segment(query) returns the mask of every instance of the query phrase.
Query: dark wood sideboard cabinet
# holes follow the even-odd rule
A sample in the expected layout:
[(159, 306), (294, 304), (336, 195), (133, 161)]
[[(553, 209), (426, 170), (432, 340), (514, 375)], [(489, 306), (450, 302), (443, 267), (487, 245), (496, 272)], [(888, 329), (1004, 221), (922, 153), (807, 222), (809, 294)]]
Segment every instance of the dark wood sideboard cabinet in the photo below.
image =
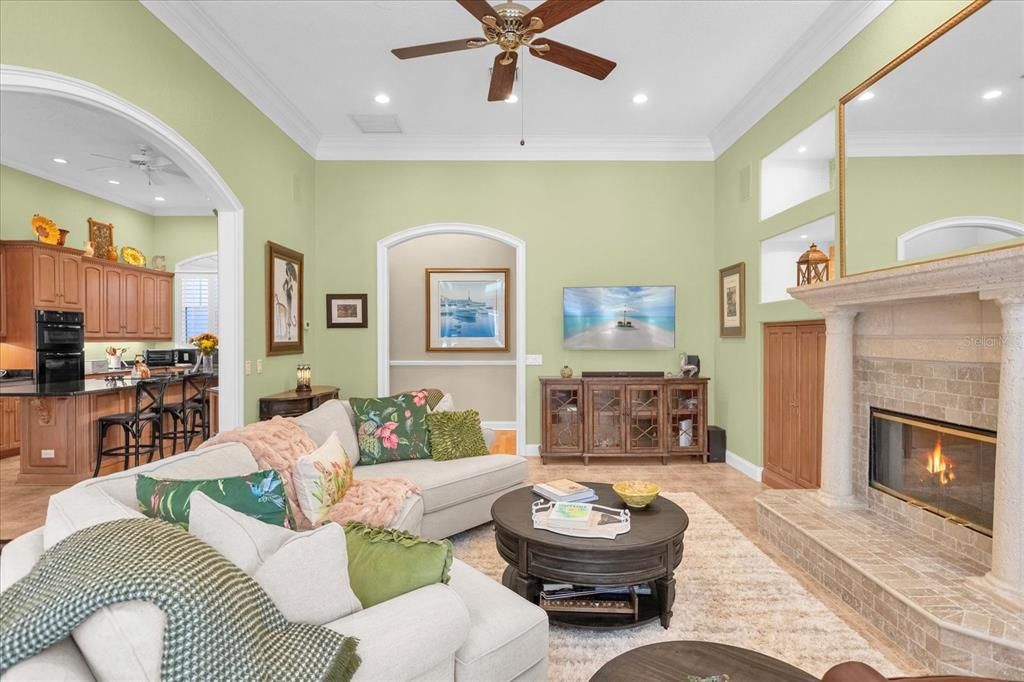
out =
[(591, 457), (621, 457), (658, 456), (665, 465), (672, 456), (698, 456), (707, 462), (707, 378), (591, 377), (576, 379), (541, 377), (542, 439), (540, 453), (544, 462), (549, 457), (581, 457), (586, 465)]
[(290, 417), (299, 416), (314, 409), (328, 400), (338, 398), (340, 388), (332, 386), (313, 385), (309, 391), (299, 392), (293, 389), (259, 398), (259, 421), (268, 420), (275, 416)]

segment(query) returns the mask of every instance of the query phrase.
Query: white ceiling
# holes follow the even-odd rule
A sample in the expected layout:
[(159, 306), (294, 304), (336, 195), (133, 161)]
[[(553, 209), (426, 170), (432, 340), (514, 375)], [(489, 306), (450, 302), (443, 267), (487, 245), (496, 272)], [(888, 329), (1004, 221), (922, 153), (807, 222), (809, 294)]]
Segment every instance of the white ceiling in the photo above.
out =
[[(1024, 154), (1024, 1), (994, 1), (982, 8), (872, 86), (869, 91), (875, 96), (867, 101), (854, 100), (846, 106), (846, 126), (850, 155), (888, 155), (1006, 153)], [(1002, 90), (1002, 96), (988, 101), (981, 97), (986, 91)]]
[[(168, 173), (159, 173), (151, 186), (145, 173), (135, 168), (125, 167), (98, 171), (90, 169), (118, 166), (117, 162), (98, 157), (94, 154), (126, 159), (139, 152), (139, 145), (147, 145), (150, 157), (162, 157), (158, 144), (138, 126), (112, 114), (68, 100), (44, 95), (6, 91), (0, 99), (0, 163), (95, 196), (153, 215), (211, 215), (211, 203), (200, 189), (187, 177)], [(63, 158), (67, 164), (55, 163), (52, 158)], [(164, 196), (164, 202), (155, 201), (156, 196)], [(117, 185), (109, 184), (110, 179), (118, 181)]]
[[(604, 82), (522, 54), (518, 104), (485, 101), (493, 47), (403, 61), (390, 54), (392, 48), (480, 35), (480, 24), (453, 0), (238, 1), (220, 0), (165, 2), (142, 0), (145, 5), (315, 158), (629, 158), (714, 158), (890, 4), (890, 0), (713, 1), (707, 0), (608, 0), (555, 27), (546, 36), (616, 61), (619, 65)], [(352, 114), (395, 114), (402, 128), (402, 134), (362, 134), (351, 120)], [(527, 147), (518, 146), (524, 103)], [(630, 101), (638, 91), (649, 95), (648, 103), (637, 106)], [(372, 98), (381, 91), (390, 95), (391, 103), (379, 106)]]

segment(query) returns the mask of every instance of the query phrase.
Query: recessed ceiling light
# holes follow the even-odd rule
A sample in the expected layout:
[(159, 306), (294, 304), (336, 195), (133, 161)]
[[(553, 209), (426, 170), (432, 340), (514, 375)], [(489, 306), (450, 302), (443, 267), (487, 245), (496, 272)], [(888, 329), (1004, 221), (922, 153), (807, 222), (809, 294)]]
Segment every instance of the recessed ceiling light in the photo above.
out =
[(875, 98), (875, 94), (871, 91), (866, 91), (856, 98), (859, 101), (869, 101)]
[(66, 159), (58, 157), (53, 157), (52, 161), (59, 164), (67, 164), (68, 162)]
[(645, 104), (648, 100), (648, 95), (641, 93), (639, 93), (633, 96), (632, 101), (635, 104)]
[(165, 198), (161, 196), (155, 196), (154, 199), (156, 201), (161, 202), (165, 201)]
[(988, 100), (996, 99), (1002, 96), (1003, 92), (1004, 91), (997, 89), (986, 91), (982, 96), (983, 99)]
[(114, 185), (118, 185), (121, 183), (117, 180), (111, 179), (107, 181), (110, 184)]
[(374, 99), (378, 104), (388, 104), (390, 101), (390, 97), (384, 93), (380, 93), (375, 96)]
[(801, 237), (799, 238), (804, 239), (808, 239), (809, 237), (809, 235), (805, 234), (803, 234), (799, 236)]
[(519, 98), (518, 97), (514, 92), (507, 97), (504, 101), (508, 103), (514, 103), (518, 102)]
[(797, 153), (804, 153), (807, 151), (807, 147), (805, 146), (800, 146), (797, 151), (799, 152)]

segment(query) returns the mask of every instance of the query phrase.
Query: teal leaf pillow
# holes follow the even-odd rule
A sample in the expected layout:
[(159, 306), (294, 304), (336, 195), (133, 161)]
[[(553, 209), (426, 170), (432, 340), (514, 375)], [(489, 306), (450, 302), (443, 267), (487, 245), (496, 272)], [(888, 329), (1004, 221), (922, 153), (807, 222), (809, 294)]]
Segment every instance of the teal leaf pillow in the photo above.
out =
[(276, 470), (264, 470), (241, 476), (216, 479), (194, 480), (176, 480), (158, 479), (143, 475), (138, 476), (136, 482), (136, 494), (142, 513), (150, 517), (162, 519), (187, 529), (190, 509), (189, 498), (192, 492), (200, 491), (214, 501), (234, 510), (275, 526), (286, 526), (288, 504), (282, 479)]
[(360, 464), (369, 465), (392, 461), (431, 458), (426, 420), (428, 412), (426, 390), (379, 398), (350, 398), (350, 403), (355, 417), (360, 455)]
[(475, 409), (457, 412), (435, 412), (427, 415), (432, 458), (438, 461), (449, 460), (490, 454), (482, 432), (479, 413)]

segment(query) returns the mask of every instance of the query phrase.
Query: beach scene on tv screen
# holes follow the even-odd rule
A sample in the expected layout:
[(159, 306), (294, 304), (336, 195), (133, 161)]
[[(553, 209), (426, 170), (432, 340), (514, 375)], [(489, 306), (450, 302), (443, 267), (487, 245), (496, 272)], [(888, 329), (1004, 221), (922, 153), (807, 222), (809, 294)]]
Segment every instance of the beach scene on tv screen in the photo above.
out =
[(563, 318), (564, 348), (574, 350), (619, 350), (670, 349), (675, 347), (675, 286), (635, 286), (631, 287), (592, 287), (566, 288), (563, 292)]

